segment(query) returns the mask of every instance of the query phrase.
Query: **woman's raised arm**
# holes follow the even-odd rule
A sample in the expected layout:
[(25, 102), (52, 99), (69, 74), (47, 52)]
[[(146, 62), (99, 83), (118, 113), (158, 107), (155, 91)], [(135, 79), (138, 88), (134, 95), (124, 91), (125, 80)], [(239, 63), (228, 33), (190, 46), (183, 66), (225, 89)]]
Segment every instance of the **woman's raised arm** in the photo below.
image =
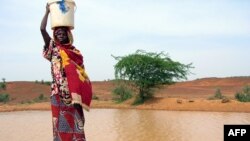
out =
[(49, 12), (50, 14), (49, 6), (47, 3), (46, 7), (46, 11), (44, 16), (42, 20), (40, 28), (41, 32), (42, 35), (45, 43), (45, 47), (46, 49), (49, 45), (49, 41), (50, 43), (51, 38), (46, 30), (47, 23)]

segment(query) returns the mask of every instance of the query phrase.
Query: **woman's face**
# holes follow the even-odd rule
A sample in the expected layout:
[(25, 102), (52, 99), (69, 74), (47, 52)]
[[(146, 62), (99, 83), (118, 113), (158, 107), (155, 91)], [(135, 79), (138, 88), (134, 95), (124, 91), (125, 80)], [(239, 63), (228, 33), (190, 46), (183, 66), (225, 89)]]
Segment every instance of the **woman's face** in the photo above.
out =
[(62, 28), (58, 28), (57, 30), (56, 28), (55, 35), (56, 39), (62, 44), (64, 44), (69, 43), (68, 34), (67, 36), (67, 31), (66, 30)]

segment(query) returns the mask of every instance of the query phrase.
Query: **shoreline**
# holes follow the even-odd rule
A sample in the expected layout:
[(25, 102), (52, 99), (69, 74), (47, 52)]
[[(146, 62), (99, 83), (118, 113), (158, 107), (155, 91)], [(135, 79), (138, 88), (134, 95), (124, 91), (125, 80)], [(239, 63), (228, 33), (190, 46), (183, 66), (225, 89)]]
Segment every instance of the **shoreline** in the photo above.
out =
[[(109, 100), (105, 101), (101, 100), (92, 100), (90, 111), (91, 113), (91, 109), (126, 109), (147, 110), (155, 110), (176, 111), (190, 111), (211, 112), (227, 112), (250, 113), (250, 102), (239, 102), (235, 100), (230, 100), (230, 102), (226, 103), (222, 103), (221, 100), (210, 100), (198, 98), (199, 99), (195, 99), (173, 98), (153, 98), (153, 99), (145, 102), (144, 104), (135, 106), (131, 105), (132, 101), (133, 100), (129, 100), (122, 103), (116, 103), (113, 101)], [(0, 112), (10, 112), (19, 111), (40, 110), (42, 111), (47, 110), (51, 110), (50, 106), (50, 102), (41, 102), (43, 103), (22, 104), (16, 103), (18, 104), (0, 104)]]

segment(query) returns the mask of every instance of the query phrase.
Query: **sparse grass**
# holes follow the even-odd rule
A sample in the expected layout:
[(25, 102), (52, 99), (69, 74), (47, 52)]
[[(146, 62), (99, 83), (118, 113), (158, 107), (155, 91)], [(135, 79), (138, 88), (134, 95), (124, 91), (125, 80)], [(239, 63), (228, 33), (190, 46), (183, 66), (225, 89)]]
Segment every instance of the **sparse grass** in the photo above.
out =
[(24, 104), (31, 104), (36, 103), (32, 100), (25, 100), (27, 101), (22, 101), (19, 103)]

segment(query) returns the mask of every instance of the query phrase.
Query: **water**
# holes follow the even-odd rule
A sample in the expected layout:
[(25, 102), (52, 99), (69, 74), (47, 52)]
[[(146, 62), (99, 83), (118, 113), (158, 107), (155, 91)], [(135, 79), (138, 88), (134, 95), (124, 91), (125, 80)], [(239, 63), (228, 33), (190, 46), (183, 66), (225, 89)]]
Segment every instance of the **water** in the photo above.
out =
[[(223, 124), (250, 124), (250, 113), (234, 113), (212, 112), (184, 112), (170, 111), (148, 110), (132, 110), (110, 109), (93, 109), (89, 112), (85, 112), (86, 123), (85, 124), (85, 132), (88, 141), (99, 141), (103, 140), (110, 141), (147, 141), (145, 140), (155, 141), (223, 141)], [(48, 141), (52, 140), (51, 111), (24, 111), (22, 112), (18, 112), (0, 113), (0, 141), (6, 141)]]

